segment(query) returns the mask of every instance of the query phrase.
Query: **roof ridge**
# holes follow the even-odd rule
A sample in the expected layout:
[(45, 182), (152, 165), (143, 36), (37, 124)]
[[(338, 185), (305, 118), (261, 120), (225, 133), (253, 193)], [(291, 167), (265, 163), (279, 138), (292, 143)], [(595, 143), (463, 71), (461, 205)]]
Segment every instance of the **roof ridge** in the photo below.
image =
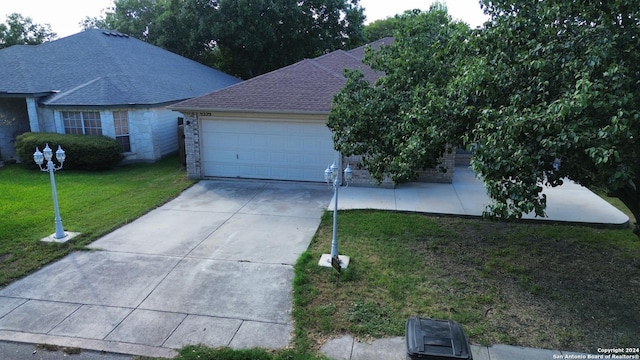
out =
[[(131, 39), (128, 35), (122, 34), (114, 31), (98, 29), (93, 29), (96, 37), (98, 37), (102, 45), (99, 47), (99, 51), (102, 53), (104, 58), (108, 58), (110, 63), (114, 65), (117, 69), (117, 73), (120, 74), (126, 73), (127, 65), (128, 64), (124, 64), (120, 56), (116, 56), (110, 47), (110, 44), (107, 44), (107, 38), (112, 37), (117, 37), (124, 38), (128, 40)], [(113, 35), (113, 34), (120, 34), (123, 36)], [(106, 49), (109, 48), (109, 50)]]
[(320, 64), (317, 60), (313, 59), (310, 59), (309, 62), (313, 65), (325, 71), (331, 75), (337, 78), (341, 79), (345, 79), (345, 76), (341, 73), (335, 71), (331, 69), (330, 68)]
[[(275, 69), (266, 73), (261, 74), (257, 76), (244, 80), (213, 91), (209, 93), (200, 96), (206, 96), (226, 89), (233, 88), (240, 86), (247, 83), (251, 83), (269, 75), (272, 75), (281, 71), (287, 68), (292, 67), (307, 59), (291, 64), (281, 68)], [(190, 99), (184, 100), (189, 101)]]
[[(227, 91), (230, 89), (233, 89), (240, 86), (245, 86), (261, 79), (269, 75), (273, 75), (282, 71), (286, 69), (291, 68), (309, 59), (304, 59), (295, 63), (276, 69), (242, 81), (220, 88), (203, 95), (195, 97), (198, 98), (208, 96), (215, 94), (224, 90)], [(180, 104), (186, 103), (194, 99), (194, 98), (189, 98), (191, 99), (186, 99), (175, 104), (171, 106), (174, 107), (182, 105)]]
[(319, 60), (323, 58), (331, 56), (335, 56), (335, 54), (339, 53), (347, 55), (357, 60), (363, 60), (358, 57), (350, 53), (350, 51), (347, 51), (342, 49), (338, 49), (333, 51), (313, 58), (313, 60)]
[(57, 90), (50, 90), (53, 92), (53, 96), (60, 98), (73, 93), (94, 83), (98, 81), (103, 78), (104, 78), (104, 76), (100, 76), (100, 77), (95, 78), (71, 88), (61, 92)]
[(288, 65), (259, 75), (228, 86), (214, 91), (211, 93), (229, 88), (238, 86), (242, 84), (251, 83), (259, 80), (267, 76), (273, 75), (284, 71), (287, 69), (292, 68), (298, 66), (303, 63), (311, 60), (306, 58), (296, 62)]
[(376, 46), (389, 45), (393, 44), (395, 42), (395, 38), (392, 36), (387, 36), (374, 41), (370, 42), (357, 47), (349, 50), (348, 52), (358, 51), (362, 50), (368, 46), (374, 47), (375, 48)]

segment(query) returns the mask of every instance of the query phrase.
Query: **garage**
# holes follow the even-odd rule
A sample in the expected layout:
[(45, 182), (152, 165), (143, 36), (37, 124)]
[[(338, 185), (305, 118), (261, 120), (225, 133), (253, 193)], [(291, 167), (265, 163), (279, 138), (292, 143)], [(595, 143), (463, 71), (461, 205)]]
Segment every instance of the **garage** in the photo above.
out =
[[(341, 157), (333, 148), (332, 134), (326, 125), (330, 115), (334, 96), (344, 88), (346, 80), (343, 74), (344, 69), (360, 70), (371, 84), (384, 75), (362, 64), (365, 46), (347, 52), (339, 50), (311, 59), (304, 60), (207, 94), (171, 105), (170, 109), (181, 113), (184, 120), (185, 159), (188, 178), (195, 179), (217, 177), (228, 178), (265, 179), (319, 182), (324, 182), (324, 169), (332, 163), (340, 161)], [(362, 184), (373, 184), (366, 170), (361, 170), (355, 160), (349, 164), (359, 172), (354, 180)], [(391, 43), (394, 39), (386, 38), (371, 45), (375, 48)]]
[(324, 121), (303, 120), (202, 118), (200, 132), (202, 173), (206, 177), (221, 177), (305, 181), (320, 182), (324, 181), (323, 172), (326, 167), (339, 159), (339, 155), (333, 148), (332, 136)]

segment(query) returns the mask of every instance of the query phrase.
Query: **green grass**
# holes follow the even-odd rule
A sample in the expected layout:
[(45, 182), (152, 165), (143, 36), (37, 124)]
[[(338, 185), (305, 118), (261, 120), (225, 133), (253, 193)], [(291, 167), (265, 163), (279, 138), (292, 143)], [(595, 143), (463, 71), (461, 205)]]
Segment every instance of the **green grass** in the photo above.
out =
[(629, 221), (630, 225), (636, 224), (637, 220), (633, 214), (629, 209), (619, 198), (613, 197), (608, 196), (606, 191), (601, 189), (592, 189), (596, 194), (624, 213), (629, 217)]
[(309, 249), (299, 260), (294, 288), (294, 315), (296, 324), (319, 346), (322, 340), (348, 333), (363, 339), (404, 335), (405, 320), (413, 315), (454, 320), (462, 323), (471, 342), (488, 345), (497, 343), (544, 348), (592, 352), (603, 343), (634, 346), (631, 340), (640, 338), (640, 241), (627, 229), (606, 229), (533, 223), (507, 223), (476, 219), (430, 217), (425, 215), (375, 211), (342, 211), (339, 216), (340, 253), (351, 256), (349, 268), (339, 277), (334, 270), (316, 266), (320, 255), (330, 249), (332, 226), (331, 214), (326, 214)]
[(170, 156), (156, 163), (134, 164), (123, 166), (111, 171), (97, 172), (68, 171), (64, 169), (55, 173), (61, 217), (65, 230), (82, 233), (66, 244), (40, 242), (41, 239), (55, 232), (53, 204), (49, 175), (14, 164), (5, 165), (0, 171), (0, 287), (31, 272), (46, 264), (75, 250), (82, 250), (86, 244), (122, 225), (167, 202), (193, 183), (180, 168), (177, 156)]
[[(640, 241), (628, 230), (542, 224), (493, 222), (477, 219), (445, 218), (395, 212), (371, 211), (341, 211), (339, 218), (340, 253), (351, 256), (351, 265), (339, 277), (335, 271), (316, 265), (320, 255), (330, 249), (332, 226), (331, 213), (326, 213), (309, 248), (299, 259), (295, 267), (294, 290), (294, 342), (291, 348), (274, 351), (251, 349), (238, 351), (191, 346), (181, 349), (177, 359), (248, 359), (289, 360), (322, 359), (316, 349), (327, 339), (349, 333), (361, 339), (403, 335), (406, 318), (414, 315), (453, 319), (462, 323), (471, 342), (489, 345), (498, 343), (545, 348), (592, 352), (604, 343), (621, 347), (638, 345), (632, 342), (640, 337)], [(72, 251), (85, 249), (86, 244), (175, 197), (192, 183), (178, 167), (176, 157), (171, 157), (154, 164), (139, 164), (124, 166), (112, 171), (93, 173), (62, 170), (56, 174), (62, 219), (66, 229), (83, 233), (67, 244), (44, 243), (38, 240), (54, 232), (52, 199), (48, 175), (10, 164), (0, 170), (0, 285), (7, 284)]]
[(244, 349), (236, 350), (225, 347), (214, 349), (199, 345), (194, 346), (187, 346), (179, 350), (179, 355), (173, 359), (178, 360), (321, 360), (326, 358), (313, 353), (292, 348), (272, 351), (261, 349)]

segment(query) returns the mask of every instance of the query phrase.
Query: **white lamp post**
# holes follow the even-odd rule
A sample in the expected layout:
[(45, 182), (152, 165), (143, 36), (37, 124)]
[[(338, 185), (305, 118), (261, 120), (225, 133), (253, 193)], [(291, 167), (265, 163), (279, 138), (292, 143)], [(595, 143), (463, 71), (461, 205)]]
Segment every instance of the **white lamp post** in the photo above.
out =
[[(36, 146), (36, 150), (33, 156), (35, 163), (39, 166), (41, 171), (49, 172), (52, 189), (55, 217), (55, 233), (53, 236), (54, 240), (62, 240), (68, 236), (64, 231), (59, 211), (56, 186), (54, 176), (54, 172), (61, 169), (66, 157), (64, 150), (59, 146), (55, 154), (56, 158), (61, 165), (56, 166), (52, 160), (53, 154), (52, 148), (51, 150), (47, 143), (42, 153)], [(48, 161), (47, 162), (45, 167), (42, 166), (44, 160)]]
[[(347, 268), (350, 260), (348, 256), (339, 255), (338, 249), (337, 226), (338, 200), (338, 191), (341, 183), (340, 180), (339, 168), (334, 163), (324, 171), (325, 182), (334, 188), (334, 203), (333, 226), (333, 231), (331, 253), (322, 255), (319, 264), (320, 266), (333, 267), (339, 271)], [(352, 169), (348, 164), (345, 169), (343, 178), (347, 186), (352, 178)]]

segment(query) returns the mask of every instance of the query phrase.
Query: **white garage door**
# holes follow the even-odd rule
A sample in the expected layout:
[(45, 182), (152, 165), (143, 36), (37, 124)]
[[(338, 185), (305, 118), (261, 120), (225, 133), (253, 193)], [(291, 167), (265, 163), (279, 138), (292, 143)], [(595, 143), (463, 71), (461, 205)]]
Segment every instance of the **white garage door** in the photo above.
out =
[(324, 181), (324, 169), (338, 159), (338, 153), (334, 150), (331, 133), (324, 122), (298, 121), (266, 121), (214, 119), (202, 121), (201, 131), (202, 161), (204, 176), (307, 181)]

